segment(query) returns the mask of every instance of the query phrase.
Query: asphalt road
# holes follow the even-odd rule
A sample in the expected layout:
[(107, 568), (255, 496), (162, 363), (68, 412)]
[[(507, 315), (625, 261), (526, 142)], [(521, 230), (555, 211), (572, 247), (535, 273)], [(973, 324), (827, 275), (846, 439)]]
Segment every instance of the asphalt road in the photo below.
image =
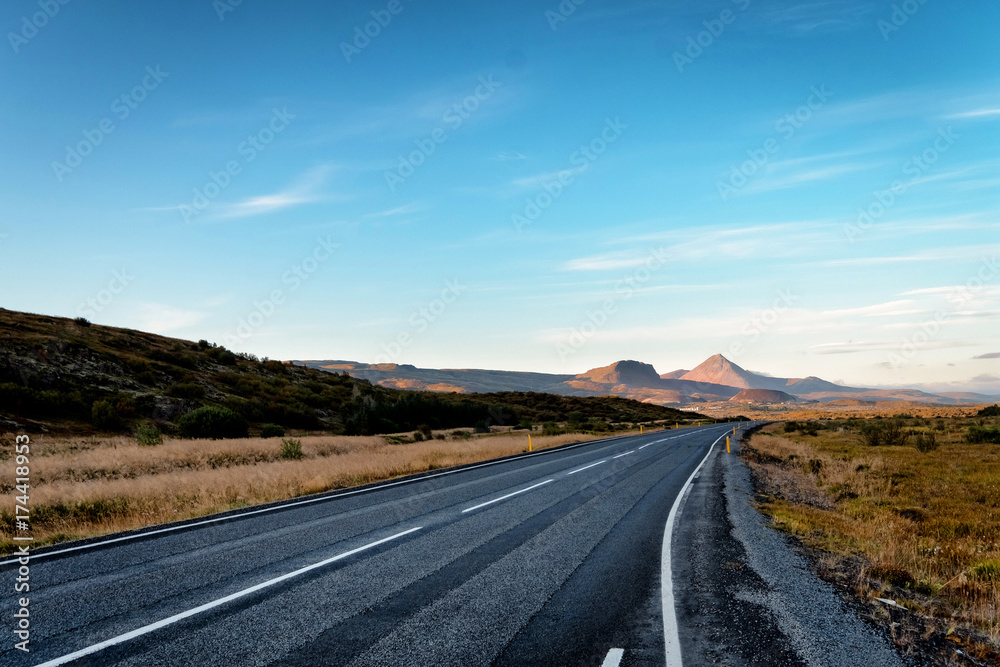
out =
[[(11, 639), (0, 644), (0, 664), (246, 665), (664, 665), (673, 612), (664, 624), (661, 571), (664, 529), (679, 494), (712, 445), (732, 427), (719, 425), (597, 442), (314, 501), (46, 557), (39, 554), (31, 561), (31, 654), (15, 651)], [(16, 602), (11, 594), (3, 596), (3, 618), (10, 619)], [(2, 565), (0, 577), (14, 580), (12, 565)]]

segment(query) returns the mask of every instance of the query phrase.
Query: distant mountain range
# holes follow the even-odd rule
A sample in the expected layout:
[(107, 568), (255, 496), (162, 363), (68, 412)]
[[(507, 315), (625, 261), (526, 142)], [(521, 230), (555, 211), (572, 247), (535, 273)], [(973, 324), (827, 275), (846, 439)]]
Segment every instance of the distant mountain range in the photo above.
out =
[(678, 405), (723, 401), (765, 403), (827, 402), (844, 399), (875, 401), (911, 401), (942, 404), (997, 402), (1000, 397), (969, 393), (933, 394), (913, 389), (873, 389), (843, 386), (812, 376), (801, 378), (778, 378), (747, 371), (720, 354), (709, 358), (692, 370), (677, 370), (659, 375), (652, 365), (632, 360), (621, 361), (576, 375), (470, 369), (422, 369), (406, 364), (367, 364), (349, 361), (298, 361), (294, 363), (334, 372), (343, 372), (385, 387), (442, 392), (485, 393), (504, 391), (532, 391), (574, 396), (615, 395), (652, 403)]

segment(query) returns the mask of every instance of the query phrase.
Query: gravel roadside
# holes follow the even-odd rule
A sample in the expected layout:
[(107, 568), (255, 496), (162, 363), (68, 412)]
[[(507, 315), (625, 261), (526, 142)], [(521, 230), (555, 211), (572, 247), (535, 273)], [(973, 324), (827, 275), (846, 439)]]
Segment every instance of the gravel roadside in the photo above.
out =
[(900, 657), (887, 637), (860, 619), (832, 585), (823, 581), (811, 571), (808, 561), (792, 549), (785, 536), (770, 528), (768, 520), (751, 505), (754, 489), (750, 474), (734, 450), (731, 455), (722, 450), (713, 455), (694, 484), (684, 506), (673, 546), (675, 554), (675, 589), (682, 591), (676, 603), (685, 665), (806, 665), (818, 667), (903, 667), (909, 663)]

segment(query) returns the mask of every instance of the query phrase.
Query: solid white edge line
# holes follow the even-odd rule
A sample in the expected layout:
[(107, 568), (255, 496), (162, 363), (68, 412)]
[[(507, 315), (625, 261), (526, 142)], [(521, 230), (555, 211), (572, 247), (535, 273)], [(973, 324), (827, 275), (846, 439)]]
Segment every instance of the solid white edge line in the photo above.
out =
[[(321, 502), (331, 501), (340, 498), (362, 493), (367, 493), (404, 484), (411, 484), (442, 476), (456, 474), (470, 470), (513, 462), (601, 443), (609, 443), (615, 440), (637, 436), (618, 436), (606, 439), (589, 441), (497, 461), (490, 461), (465, 467), (455, 470), (441, 472), (415, 478), (383, 483), (373, 487), (351, 490), (278, 505), (200, 521), (153, 530), (43, 553), (32, 554), (31, 558), (36, 560), (46, 557), (118, 543), (165, 533), (188, 529), (220, 522), (240, 519), (250, 516)], [(8, 560), (0, 561), (0, 566), (18, 563), (17, 557)]]
[(534, 489), (554, 481), (554, 479), (548, 479), (548, 480), (506, 495), (463, 510), (462, 513), (466, 513), (501, 501)]
[(108, 647), (123, 643), (214, 608), (308, 572), (422, 529), (422, 527), (415, 527), (346, 552), (245, 589), (159, 621), (80, 650), (40, 664), (35, 667), (55, 667), (98, 652)]
[(601, 667), (619, 667), (619, 666), (624, 655), (624, 649), (617, 648), (610, 649), (603, 662)]
[(696, 477), (708, 459), (715, 447), (728, 433), (728, 428), (726, 433), (722, 434), (713, 443), (699, 465), (692, 473), (678, 494), (669, 513), (665, 526), (663, 542), (661, 550), (661, 598), (665, 645), (666, 661), (667, 667), (682, 667), (683, 663), (680, 648), (680, 644), (672, 582), (671, 561), (671, 545), (673, 529), (682, 501)]
[(607, 461), (606, 459), (585, 466), (574, 470), (568, 473), (567, 472), (567, 476), (575, 474), (596, 466), (601, 464)]

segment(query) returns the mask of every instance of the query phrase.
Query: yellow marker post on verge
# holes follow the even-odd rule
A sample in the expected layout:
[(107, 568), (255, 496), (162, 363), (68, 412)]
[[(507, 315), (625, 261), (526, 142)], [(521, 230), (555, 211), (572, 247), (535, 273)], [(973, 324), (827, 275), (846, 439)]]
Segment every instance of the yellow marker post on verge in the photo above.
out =
[(640, 432), (642, 435), (643, 431), (643, 425), (640, 425)]
[(731, 453), (730, 446), (730, 438), (731, 437), (727, 436), (727, 453)]

